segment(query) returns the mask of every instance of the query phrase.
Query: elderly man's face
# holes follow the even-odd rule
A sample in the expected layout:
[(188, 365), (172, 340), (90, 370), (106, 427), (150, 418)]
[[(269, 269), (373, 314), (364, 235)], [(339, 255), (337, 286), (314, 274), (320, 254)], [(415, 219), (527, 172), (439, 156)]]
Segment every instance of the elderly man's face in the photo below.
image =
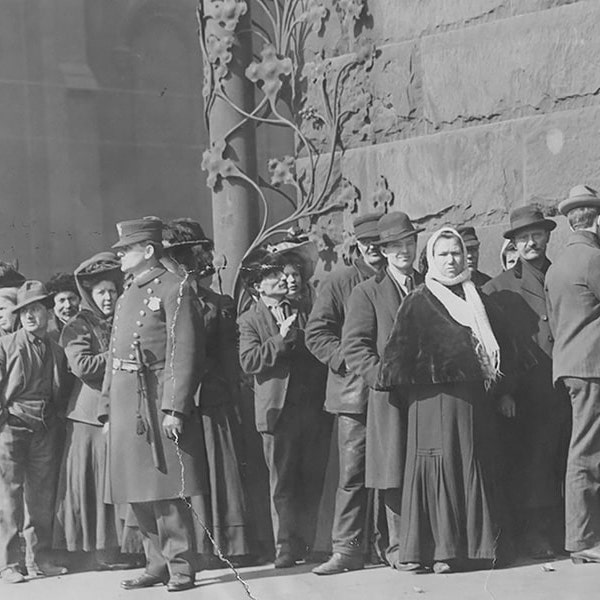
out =
[(71, 291), (63, 291), (57, 293), (54, 297), (54, 313), (61, 321), (66, 323), (69, 319), (76, 315), (79, 309), (80, 299), (78, 295)]
[(514, 236), (514, 243), (520, 258), (526, 261), (532, 261), (544, 258), (546, 254), (546, 251), (550, 236), (550, 232), (542, 227), (530, 227), (517, 232)]

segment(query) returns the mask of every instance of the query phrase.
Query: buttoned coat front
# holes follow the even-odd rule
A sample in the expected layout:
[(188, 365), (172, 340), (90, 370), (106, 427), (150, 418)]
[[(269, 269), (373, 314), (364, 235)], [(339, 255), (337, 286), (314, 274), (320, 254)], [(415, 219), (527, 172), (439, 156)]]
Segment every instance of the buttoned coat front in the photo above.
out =
[[(127, 503), (175, 499), (182, 493), (186, 496), (207, 493), (207, 470), (202, 427), (194, 409), (194, 397), (203, 371), (204, 341), (203, 327), (192, 289), (180, 278), (159, 266), (128, 283), (118, 301), (115, 313), (107, 371), (103, 384), (103, 403), (99, 415), (101, 419), (108, 417), (109, 430), (106, 502)], [(134, 342), (139, 342), (145, 362), (149, 367), (147, 380), (151, 407), (160, 433), (157, 437), (158, 451), (162, 464), (160, 470), (155, 467), (147, 434), (140, 431), (138, 414), (145, 414), (138, 392), (137, 373), (119, 369), (115, 360), (135, 361)], [(184, 420), (183, 432), (176, 444), (165, 436), (162, 430), (162, 419), (170, 412), (178, 413)]]
[(291, 337), (284, 340), (279, 332), (279, 328), (274, 318), (264, 302), (258, 301), (239, 317), (240, 341), (240, 360), (243, 371), (254, 376), (255, 415), (257, 431), (264, 433), (273, 433), (287, 399), (293, 396), (294, 401), (304, 403), (307, 409), (320, 413), (324, 401), (325, 369), (305, 348), (303, 328), (306, 322), (306, 314), (300, 309), (296, 322), (297, 327)]
[(564, 466), (570, 406), (562, 389), (554, 389), (552, 377), (552, 355), (554, 339), (550, 327), (547, 311), (543, 276), (551, 265), (547, 260), (540, 272), (519, 260), (515, 266), (499, 275), (486, 284), (482, 291), (503, 308), (510, 321), (510, 328), (514, 335), (521, 336), (538, 363), (519, 377), (513, 395), (517, 403), (516, 416), (513, 422), (503, 422), (503, 436), (507, 442), (505, 455), (512, 455), (508, 466), (514, 473), (511, 492), (518, 497), (515, 502), (523, 507), (534, 508), (559, 505), (564, 471)]
[(325, 408), (328, 412), (335, 413), (364, 414), (366, 410), (369, 388), (360, 375), (348, 369), (343, 355), (341, 341), (343, 324), (345, 320), (347, 307), (351, 293), (358, 284), (372, 277), (376, 273), (360, 258), (352, 264), (332, 274), (320, 287), (305, 330), (306, 345), (313, 355), (329, 368), (328, 372)]
[[(376, 389), (378, 380), (380, 360), (403, 297), (402, 293), (389, 274), (384, 270), (356, 287), (351, 295), (342, 335), (342, 345), (344, 357), (349, 369), (361, 376), (370, 388), (367, 409), (366, 480), (366, 486), (377, 489), (400, 488), (403, 482), (406, 439), (406, 410), (401, 401), (398, 391), (380, 391)], [(415, 272), (415, 284), (421, 284), (422, 276)]]
[[(7, 410), (13, 400), (18, 400), (25, 387), (28, 375), (25, 367), (27, 350), (27, 334), (24, 329), (19, 329), (15, 333), (0, 337), (0, 423), (7, 418)], [(66, 400), (72, 384), (72, 378), (68, 375), (65, 356), (62, 348), (51, 338), (47, 337), (48, 348), (52, 352), (53, 358), (52, 396), (49, 401), (55, 415), (63, 417), (66, 409)]]

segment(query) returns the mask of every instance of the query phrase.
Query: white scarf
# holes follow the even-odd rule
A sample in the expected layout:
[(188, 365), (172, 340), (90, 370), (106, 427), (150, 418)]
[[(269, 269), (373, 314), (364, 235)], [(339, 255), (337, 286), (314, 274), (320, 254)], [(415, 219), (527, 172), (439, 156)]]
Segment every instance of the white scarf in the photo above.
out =
[[(444, 277), (435, 264), (433, 254), (434, 247), (441, 234), (445, 232), (452, 234), (460, 241), (464, 256), (466, 256), (466, 248), (462, 239), (456, 230), (450, 227), (443, 227), (432, 235), (427, 244), (427, 251), (428, 269), (425, 279), (425, 285), (431, 292), (444, 306), (448, 311), (451, 317), (461, 325), (469, 327), (476, 342), (475, 350), (484, 374), (484, 382), (487, 390), (500, 375), (500, 350), (497, 341), (491, 328), (485, 308), (475, 286), (470, 280), (470, 272), (467, 267), (458, 275), (453, 278)], [(461, 284), (465, 296), (464, 300), (452, 292), (448, 287)]]

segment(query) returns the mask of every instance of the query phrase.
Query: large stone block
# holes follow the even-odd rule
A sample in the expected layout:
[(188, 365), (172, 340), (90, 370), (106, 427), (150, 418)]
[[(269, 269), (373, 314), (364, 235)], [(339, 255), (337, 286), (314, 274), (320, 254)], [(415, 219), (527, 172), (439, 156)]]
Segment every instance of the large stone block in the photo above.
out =
[(340, 20), (340, 11), (336, 9), (332, 0), (325, 0), (324, 4), (328, 10), (328, 17), (318, 35), (313, 34), (309, 37), (305, 53), (309, 59), (322, 52), (329, 56), (334, 56), (351, 51), (354, 37), (369, 37), (380, 45), (416, 39), (421, 36), (480, 23), (510, 15), (512, 0), (365, 0), (365, 7), (358, 21), (352, 31), (345, 30)]
[[(335, 103), (335, 83), (340, 70), (347, 70), (347, 74), (340, 79), (339, 107), (341, 112), (346, 112), (347, 116), (342, 120), (341, 139), (345, 148), (374, 143), (378, 143), (415, 133), (417, 123), (415, 119), (420, 91), (420, 82), (415, 66), (416, 45), (412, 43), (404, 43), (378, 48), (372, 66), (357, 64), (349, 66), (355, 55), (346, 56), (306, 65), (304, 72), (307, 88), (305, 109), (312, 109), (329, 121), (322, 89), (322, 77), (326, 77), (328, 103), (333, 107)], [(329, 123), (313, 116), (304, 120), (303, 130), (315, 145), (322, 150), (329, 150), (332, 131)]]
[(482, 225), (502, 222), (511, 206), (522, 203), (523, 194), (522, 171), (522, 141), (518, 129), (512, 124), (500, 124), (395, 142), (349, 151), (343, 156), (341, 168), (343, 175), (361, 190), (363, 201), (371, 196), (380, 177), (384, 176), (394, 196), (392, 210), (404, 210), (414, 219), (431, 226), (446, 222), (458, 223), (473, 222)]
[(600, 143), (600, 107), (560, 112), (529, 120), (524, 123), (525, 181), (525, 198), (527, 202), (537, 201), (553, 207), (567, 195), (570, 188), (578, 183), (587, 183), (596, 187), (600, 186)]
[(459, 126), (473, 121), (515, 117), (549, 111), (564, 102), (569, 105), (596, 102), (595, 96), (600, 88), (600, 72), (598, 65), (600, 58), (600, 2), (579, 2), (571, 5), (430, 37), (422, 38), (421, 54), (426, 119), (439, 129), (447, 124)]

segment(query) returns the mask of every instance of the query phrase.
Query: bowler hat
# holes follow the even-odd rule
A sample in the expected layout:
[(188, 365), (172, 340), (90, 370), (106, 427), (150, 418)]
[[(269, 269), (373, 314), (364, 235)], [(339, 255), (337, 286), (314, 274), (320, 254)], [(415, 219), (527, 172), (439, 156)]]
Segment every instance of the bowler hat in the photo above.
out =
[(503, 233), (503, 237), (507, 239), (512, 239), (517, 232), (523, 229), (531, 227), (542, 227), (549, 231), (556, 229), (556, 224), (553, 220), (545, 218), (541, 210), (531, 205), (526, 206), (520, 207), (513, 210), (510, 214), (510, 228)]
[(416, 235), (425, 230), (422, 228), (415, 228), (406, 213), (402, 212), (395, 212), (384, 215), (379, 219), (378, 224), (379, 239), (374, 244), (380, 246), (401, 240)]
[(558, 209), (560, 213), (566, 216), (570, 210), (581, 207), (591, 207), (600, 209), (600, 199), (596, 190), (586, 185), (581, 184), (574, 187), (570, 190), (568, 198), (560, 202), (558, 206)]
[(461, 237), (466, 247), (480, 247), (480, 242), (476, 234), (475, 228), (471, 226), (461, 226), (456, 228), (456, 232), (457, 231)]
[(27, 306), (37, 302), (40, 302), (49, 307), (49, 303), (52, 296), (42, 282), (35, 280), (26, 280), (17, 292), (17, 302), (11, 312), (17, 312)]
[(162, 232), (163, 224), (159, 219), (152, 217), (119, 222), (116, 226), (119, 236), (119, 240), (111, 246), (114, 248), (121, 248), (138, 243), (149, 242), (154, 242), (161, 245), (162, 239)]
[(355, 239), (360, 240), (367, 239), (372, 240), (377, 239), (379, 235), (377, 224), (383, 213), (374, 212), (372, 213), (367, 213), (355, 218), (353, 222)]

